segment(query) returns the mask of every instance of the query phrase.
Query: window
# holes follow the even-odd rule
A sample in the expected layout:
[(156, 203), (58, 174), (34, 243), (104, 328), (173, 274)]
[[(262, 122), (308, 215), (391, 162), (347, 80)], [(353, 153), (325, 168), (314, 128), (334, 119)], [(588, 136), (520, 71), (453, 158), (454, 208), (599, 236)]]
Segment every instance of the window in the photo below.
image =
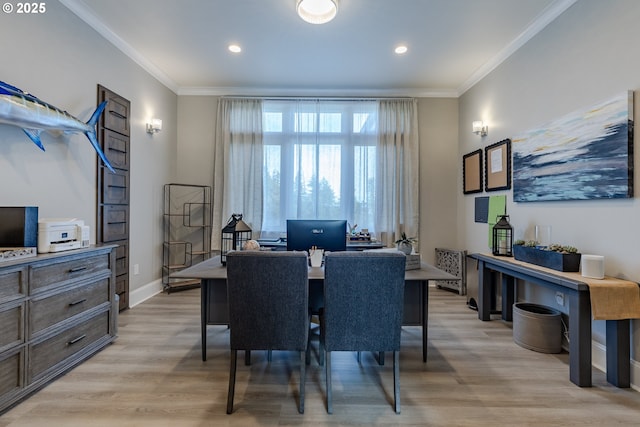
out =
[(377, 113), (377, 101), (301, 100), (264, 100), (263, 105), (263, 122), (264, 148), (263, 179), (264, 187), (262, 237), (277, 237), (286, 231), (286, 219), (345, 219), (353, 225), (375, 232), (374, 228)]

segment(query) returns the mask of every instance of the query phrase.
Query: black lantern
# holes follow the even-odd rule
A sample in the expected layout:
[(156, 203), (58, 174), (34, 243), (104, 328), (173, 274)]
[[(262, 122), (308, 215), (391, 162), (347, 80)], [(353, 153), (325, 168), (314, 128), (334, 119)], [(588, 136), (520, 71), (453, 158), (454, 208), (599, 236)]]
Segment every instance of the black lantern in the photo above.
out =
[(492, 254), (498, 256), (512, 256), (513, 238), (513, 228), (508, 221), (509, 215), (499, 215), (499, 221), (493, 226), (492, 243)]
[(221, 236), (221, 261), (223, 265), (226, 265), (226, 256), (229, 251), (241, 249), (246, 241), (251, 240), (252, 236), (252, 230), (242, 219), (243, 214), (232, 214), (232, 215), (225, 227), (222, 229)]

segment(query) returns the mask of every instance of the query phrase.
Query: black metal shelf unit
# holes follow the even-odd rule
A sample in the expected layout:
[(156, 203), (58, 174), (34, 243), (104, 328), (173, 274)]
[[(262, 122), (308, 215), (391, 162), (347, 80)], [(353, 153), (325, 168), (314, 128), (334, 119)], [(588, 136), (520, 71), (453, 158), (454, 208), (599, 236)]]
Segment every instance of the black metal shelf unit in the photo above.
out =
[(164, 233), (163, 246), (163, 289), (168, 293), (174, 291), (199, 287), (201, 280), (192, 280), (173, 278), (172, 274), (203, 260), (208, 259), (211, 255), (211, 222), (212, 218), (211, 201), (211, 186), (171, 183), (164, 186), (164, 199), (163, 222)]

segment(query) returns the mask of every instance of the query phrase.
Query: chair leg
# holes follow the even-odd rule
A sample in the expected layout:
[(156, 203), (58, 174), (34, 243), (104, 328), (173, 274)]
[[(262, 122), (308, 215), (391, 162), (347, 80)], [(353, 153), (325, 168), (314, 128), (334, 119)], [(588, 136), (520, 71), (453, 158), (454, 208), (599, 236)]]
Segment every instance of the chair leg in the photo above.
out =
[(319, 360), (318, 359), (319, 366), (323, 366), (325, 363), (325, 355), (324, 346), (322, 343), (322, 341), (320, 341), (319, 346), (319, 352), (318, 356)]
[(357, 351), (357, 360), (358, 364), (361, 364), (361, 352), (359, 351)]
[(304, 413), (305, 389), (306, 375), (306, 367), (307, 351), (302, 351), (300, 354), (300, 394), (299, 413), (302, 414)]
[(227, 408), (226, 413), (230, 415), (233, 411), (233, 406), (235, 386), (236, 373), (237, 359), (237, 350), (231, 350), (230, 361), (229, 383), (228, 390)]
[(245, 350), (245, 365), (247, 366), (251, 365), (251, 351), (249, 350)]
[(379, 353), (378, 351), (378, 364), (382, 366), (385, 362), (385, 353), (384, 351), (380, 351)]
[(394, 390), (394, 401), (395, 411), (398, 415), (401, 412), (400, 407), (400, 384), (399, 361), (399, 351), (394, 351), (393, 354)]
[(272, 360), (272, 350), (268, 350), (267, 353), (267, 361), (270, 363)]
[(325, 357), (326, 371), (326, 382), (327, 404), (327, 413), (331, 414), (333, 413), (332, 404), (332, 396), (331, 373), (331, 354), (328, 350)]
[(305, 363), (306, 365), (310, 365), (311, 359), (311, 351), (310, 353), (311, 347), (312, 336), (311, 329), (311, 319), (312, 317), (311, 310), (308, 318), (309, 324), (308, 336), (307, 341), (307, 347), (305, 353)]

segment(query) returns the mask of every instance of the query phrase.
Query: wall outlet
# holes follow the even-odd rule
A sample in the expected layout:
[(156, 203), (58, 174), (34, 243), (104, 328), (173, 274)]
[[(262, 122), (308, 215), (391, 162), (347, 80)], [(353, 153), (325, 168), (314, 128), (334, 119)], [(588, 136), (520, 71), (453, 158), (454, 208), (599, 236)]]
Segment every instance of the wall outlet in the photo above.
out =
[(560, 292), (556, 292), (556, 294), (555, 296), (557, 304), (561, 306), (564, 306), (564, 294)]
[(138, 275), (139, 273), (139, 264), (134, 264), (133, 269), (133, 273), (134, 275)]

